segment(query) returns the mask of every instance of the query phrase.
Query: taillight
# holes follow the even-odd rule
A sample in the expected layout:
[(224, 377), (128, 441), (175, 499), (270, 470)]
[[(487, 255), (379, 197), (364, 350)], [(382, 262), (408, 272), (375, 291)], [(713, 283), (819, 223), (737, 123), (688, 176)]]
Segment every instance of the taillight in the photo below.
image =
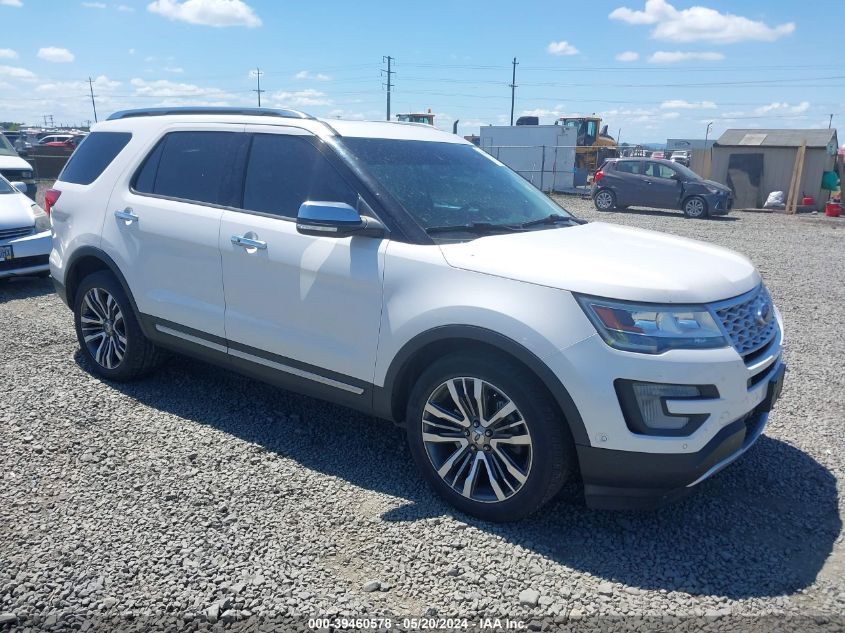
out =
[(594, 178), (595, 182), (599, 182), (603, 177), (605, 175), (603, 171), (604, 170), (600, 170), (598, 171), (597, 171)]
[(50, 214), (53, 206), (55, 205), (61, 195), (61, 191), (56, 189), (48, 189), (45, 194), (45, 213)]

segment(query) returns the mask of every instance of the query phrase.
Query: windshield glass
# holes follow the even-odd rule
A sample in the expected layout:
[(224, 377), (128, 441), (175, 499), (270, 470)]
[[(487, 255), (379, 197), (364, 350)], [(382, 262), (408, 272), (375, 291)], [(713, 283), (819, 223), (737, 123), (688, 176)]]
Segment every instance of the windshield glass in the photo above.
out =
[(520, 176), (473, 145), (424, 141), (360, 138), (344, 138), (343, 142), (381, 185), (394, 196), (424, 229), (484, 223), (500, 226), (522, 224), (555, 215), (572, 216)]
[(699, 180), (703, 178), (697, 174), (690, 169), (681, 164), (677, 163), (673, 163), (673, 168), (677, 171), (683, 176), (688, 179)]
[(12, 156), (16, 156), (17, 154), (13, 147), (4, 134), (0, 134), (0, 155)]

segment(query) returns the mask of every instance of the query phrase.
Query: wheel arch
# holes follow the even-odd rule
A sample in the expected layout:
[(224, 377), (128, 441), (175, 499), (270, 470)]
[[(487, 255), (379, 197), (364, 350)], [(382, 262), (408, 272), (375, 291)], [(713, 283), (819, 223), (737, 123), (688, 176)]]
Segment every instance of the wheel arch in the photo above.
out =
[[(140, 314), (133, 295), (124, 276), (115, 262), (108, 254), (96, 247), (87, 246), (81, 248), (76, 251), (68, 264), (64, 282), (68, 305), (73, 309), (77, 289), (84, 278), (93, 273), (104, 270), (112, 273), (121, 285), (137, 318)], [(142, 330), (145, 330), (143, 320), (139, 318)]]
[(376, 414), (399, 423), (404, 423), (405, 411), (414, 380), (431, 361), (447, 353), (460, 349), (470, 349), (496, 356), (505, 356), (523, 366), (540, 380), (556, 404), (576, 443), (589, 445), (589, 437), (578, 409), (565, 387), (547, 365), (538, 357), (519, 343), (497, 332), (477, 326), (455, 325), (434, 328), (418, 335), (404, 345), (388, 367), (383, 388), (377, 389), (374, 398), (374, 408)]

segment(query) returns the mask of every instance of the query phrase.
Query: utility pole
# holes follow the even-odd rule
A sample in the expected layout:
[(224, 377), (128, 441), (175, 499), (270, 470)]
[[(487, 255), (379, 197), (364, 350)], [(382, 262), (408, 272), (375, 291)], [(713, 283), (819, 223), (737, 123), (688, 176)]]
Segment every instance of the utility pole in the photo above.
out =
[(834, 115), (832, 112), (829, 116), (829, 124), (828, 129), (831, 129), (832, 125), (832, 120), (834, 116)]
[(621, 142), (621, 126), (618, 130), (616, 141), (617, 148), (620, 146)]
[(395, 74), (395, 71), (392, 71), (392, 62), (395, 59), (390, 56), (383, 57), (383, 62), (387, 62), (387, 69), (381, 71), (385, 73), (387, 77), (386, 90), (386, 120), (391, 121), (391, 91), (393, 86), (392, 79), (392, 74)]
[(98, 121), (95, 100), (95, 96), (93, 90), (93, 83), (91, 78), (89, 75), (89, 87), (95, 123)]
[(252, 91), (257, 93), (257, 97), (258, 107), (261, 107), (261, 94), (266, 91), (261, 89), (260, 82), (260, 78), (263, 73), (259, 70), (261, 69), (257, 67), (255, 71), (255, 74), (257, 82), (257, 88)]
[(512, 78), (512, 83), (509, 85), (511, 89), (511, 102), (510, 121), (510, 125), (513, 126), (514, 122), (515, 93), (515, 90), (517, 86), (515, 82), (516, 72), (516, 67), (518, 64), (517, 59), (518, 58), (514, 57), (512, 63), (513, 67)]

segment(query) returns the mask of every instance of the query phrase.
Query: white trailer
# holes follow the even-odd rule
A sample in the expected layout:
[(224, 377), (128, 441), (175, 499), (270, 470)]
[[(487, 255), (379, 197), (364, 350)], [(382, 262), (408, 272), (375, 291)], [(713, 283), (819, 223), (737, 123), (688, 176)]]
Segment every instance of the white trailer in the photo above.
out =
[(575, 162), (577, 135), (575, 128), (553, 125), (525, 125), (521, 126), (484, 126), (480, 128), (480, 147), (521, 175), (543, 192), (558, 192), (571, 191), (574, 187)]

